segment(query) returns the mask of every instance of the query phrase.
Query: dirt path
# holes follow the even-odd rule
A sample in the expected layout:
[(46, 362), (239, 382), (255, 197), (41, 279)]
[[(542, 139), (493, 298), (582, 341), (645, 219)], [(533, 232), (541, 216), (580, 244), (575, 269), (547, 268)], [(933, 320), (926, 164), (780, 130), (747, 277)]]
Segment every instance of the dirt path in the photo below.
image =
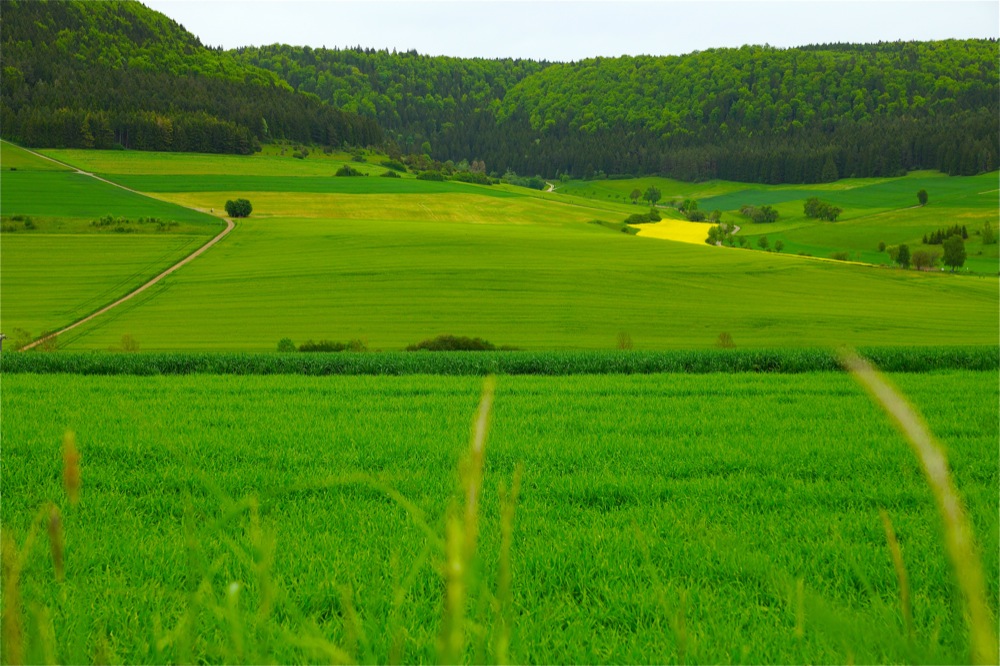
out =
[(547, 188), (544, 192), (554, 192), (555, 188), (554, 184), (550, 182), (546, 182)]
[[(231, 218), (222, 218), (226, 223), (226, 228), (195, 251), (123, 297), (66, 327), (44, 336), (23, 347), (19, 351), (26, 351), (92, 320), (138, 295), (196, 258), (220, 241), (233, 230), (235, 224)], [(105, 183), (144, 197), (159, 200), (146, 194), (118, 184), (60, 161), (30, 150), (23, 149), (36, 156), (72, 169), (77, 173), (94, 178)]]

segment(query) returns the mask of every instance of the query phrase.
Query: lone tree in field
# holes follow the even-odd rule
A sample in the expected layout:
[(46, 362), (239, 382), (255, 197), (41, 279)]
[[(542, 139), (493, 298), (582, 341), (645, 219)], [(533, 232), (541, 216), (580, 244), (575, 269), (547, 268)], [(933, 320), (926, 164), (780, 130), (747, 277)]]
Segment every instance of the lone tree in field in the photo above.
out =
[(964, 241), (961, 236), (956, 234), (948, 237), (942, 244), (944, 254), (943, 259), (944, 264), (951, 267), (953, 273), (956, 268), (964, 265), (966, 258), (966, 251)]
[(642, 192), (638, 188), (634, 188), (631, 192), (629, 196), (633, 204), (636, 204), (639, 199), (642, 195)]
[(920, 206), (926, 206), (928, 199), (928, 195), (926, 190), (922, 189), (918, 191), (917, 195)]
[(241, 218), (248, 217), (252, 211), (252, 205), (248, 200), (240, 198), (234, 201), (232, 200), (228, 200), (225, 205), (225, 210), (230, 217), (237, 218)]
[(645, 192), (642, 196), (644, 200), (648, 201), (651, 206), (655, 206), (656, 202), (659, 201), (662, 195), (660, 190), (654, 186), (650, 186)]

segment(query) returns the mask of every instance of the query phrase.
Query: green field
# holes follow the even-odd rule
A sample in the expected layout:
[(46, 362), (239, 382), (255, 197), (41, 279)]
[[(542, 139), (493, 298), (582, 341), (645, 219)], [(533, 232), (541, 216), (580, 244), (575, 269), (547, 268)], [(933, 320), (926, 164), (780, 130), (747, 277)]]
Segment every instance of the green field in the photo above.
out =
[[(840, 372), (798, 375), (500, 377), (486, 453), (477, 569), (481, 583), (471, 587), (466, 636), (473, 661), (494, 661), (497, 614), (487, 590), (505, 597), (496, 580), (501, 553), (497, 488), (523, 468), (510, 548), (511, 663), (655, 662), (833, 663), (965, 662), (968, 648), (931, 497), (909, 448), (849, 376)], [(482, 380), (472, 377), (87, 377), (58, 375), (8, 375), (4, 380), (4, 535), (23, 546), (35, 511), (54, 500), (64, 514), (66, 583), (56, 584), (44, 529), (27, 558), (20, 595), (38, 611), (26, 617), (30, 632), (51, 622), (54, 661), (86, 662), (98, 653), (119, 662), (225, 661), (287, 663), (345, 658), (323, 648), (337, 645), (351, 661), (434, 662), (442, 614), (441, 549), (445, 510), (457, 491), (457, 464), (466, 446)], [(994, 614), (998, 595), (997, 373), (941, 371), (894, 377), (944, 443), (979, 539)], [(899, 588), (878, 510), (885, 509), (899, 537), (911, 591), (915, 636), (908, 642), (900, 612)], [(61, 485), (61, 440), (66, 429), (76, 431), (84, 486), (79, 506), (68, 506)]]
[(205, 242), (205, 236), (175, 234), (131, 236), (39, 234), (31, 236), (4, 234), (0, 251), (2, 270), (0, 297), (2, 304), (2, 327), (16, 345), (31, 341), (18, 339), (18, 328), (35, 338), (78, 320), (134, 289), (195, 250)]
[(0, 141), (0, 169), (7, 171), (67, 171), (69, 168), (46, 159), (40, 158), (14, 144), (4, 141)]

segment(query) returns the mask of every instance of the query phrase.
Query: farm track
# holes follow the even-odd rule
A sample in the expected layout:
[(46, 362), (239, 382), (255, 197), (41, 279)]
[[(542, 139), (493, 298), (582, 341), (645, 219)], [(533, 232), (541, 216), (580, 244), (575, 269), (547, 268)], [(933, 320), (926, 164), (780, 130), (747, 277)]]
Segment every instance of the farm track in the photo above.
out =
[[(23, 347), (19, 351), (26, 351), (88, 322), (126, 302), (158, 283), (164, 278), (198, 257), (225, 237), (235, 228), (235, 224), (231, 218), (222, 218), (226, 223), (226, 228), (206, 243), (179, 261), (129, 293), (108, 305), (61, 329), (43, 336)], [(137, 195), (156, 200), (156, 198), (106, 179), (89, 172), (84, 171), (74, 166), (25, 148), (24, 150), (38, 157), (69, 168), (79, 174), (91, 177), (95, 179)], [(183, 206), (192, 210), (199, 210), (189, 207)]]

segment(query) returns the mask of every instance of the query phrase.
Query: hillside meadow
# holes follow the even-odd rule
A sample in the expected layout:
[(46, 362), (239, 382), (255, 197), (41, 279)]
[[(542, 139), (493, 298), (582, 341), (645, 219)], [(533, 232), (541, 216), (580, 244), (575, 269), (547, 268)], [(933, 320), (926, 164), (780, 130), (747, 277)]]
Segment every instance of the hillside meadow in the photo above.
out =
[[(128, 334), (144, 350), (274, 350), (279, 340), (363, 340), (369, 349), (396, 349), (441, 334), (467, 335), (525, 349), (614, 349), (623, 333), (639, 349), (712, 347), (727, 332), (738, 346), (816, 346), (846, 344), (991, 344), (996, 340), (997, 285), (984, 279), (835, 265), (792, 256), (724, 249), (630, 236), (590, 221), (618, 224), (635, 206), (502, 185), (487, 186), (372, 177), (338, 178), (302, 171), (320, 165), (328, 175), (349, 156), (322, 155), (301, 160), (275, 154), (250, 157), (155, 154), (124, 151), (48, 151), (59, 159), (81, 159), (80, 166), (152, 193), (158, 200), (142, 199), (142, 205), (177, 205), (198, 210), (220, 210), (228, 198), (247, 197), (255, 209), (220, 247), (135, 300), (63, 337), (59, 346), (69, 350), (108, 349)], [(25, 197), (42, 207), (45, 198), (27, 194), (12, 180), (11, 202)], [(14, 284), (9, 302), (23, 300)], [(250, 166), (232, 176), (236, 163)]]
[[(694, 184), (659, 177), (560, 182), (555, 192), (596, 201), (631, 205), (630, 192), (655, 187), (661, 191), (664, 223), (644, 226), (640, 234), (693, 242), (704, 241), (710, 224), (702, 224), (698, 232), (679, 222), (684, 216), (668, 207), (692, 198), (706, 215), (717, 209), (723, 221), (741, 226), (740, 234), (750, 239), (750, 247), (756, 250), (758, 237), (766, 236), (771, 247), (780, 240), (786, 253), (828, 258), (839, 251), (847, 254), (850, 260), (878, 265), (892, 264), (890, 257), (877, 249), (881, 241), (888, 245), (908, 244), (912, 251), (923, 249), (941, 253), (941, 246), (923, 246), (922, 238), (934, 231), (957, 224), (968, 227), (966, 271), (995, 276), (1000, 270), (998, 244), (983, 245), (980, 233), (987, 223), (996, 231), (1000, 223), (1000, 192), (997, 172), (965, 177), (950, 177), (938, 172), (920, 171), (901, 178), (842, 179), (831, 183), (800, 185), (759, 185), (717, 180)], [(843, 209), (836, 223), (807, 218), (802, 211), (806, 198), (815, 197)], [(743, 205), (774, 207), (781, 214), (777, 222), (758, 225), (739, 213)], [(917, 191), (925, 190), (929, 197), (927, 206), (918, 206)]]
[[(969, 638), (957, 604), (931, 495), (909, 447), (849, 375), (837, 371), (791, 375), (750, 373), (498, 378), (484, 461), (478, 537), (462, 627), (466, 659), (520, 663), (639, 662), (829, 663), (967, 662)], [(460, 470), (483, 380), (477, 377), (115, 376), (13, 374), (4, 378), (4, 548), (23, 557), (18, 592), (30, 607), (23, 648), (29, 660), (155, 662), (446, 661), (439, 638), (448, 626), (443, 607), (446, 516), (459, 495)], [(944, 371), (892, 375), (945, 446), (982, 555), (994, 617), (998, 592), (997, 372)], [(66, 501), (60, 451), (66, 431), (74, 431), (82, 486), (78, 505)], [(62, 570), (54, 568), (45, 531), (31, 520), (49, 515), (51, 501), (61, 512)], [(884, 511), (898, 537), (908, 579), (905, 605), (880, 512)], [(516, 483), (516, 502), (501, 498)]]

